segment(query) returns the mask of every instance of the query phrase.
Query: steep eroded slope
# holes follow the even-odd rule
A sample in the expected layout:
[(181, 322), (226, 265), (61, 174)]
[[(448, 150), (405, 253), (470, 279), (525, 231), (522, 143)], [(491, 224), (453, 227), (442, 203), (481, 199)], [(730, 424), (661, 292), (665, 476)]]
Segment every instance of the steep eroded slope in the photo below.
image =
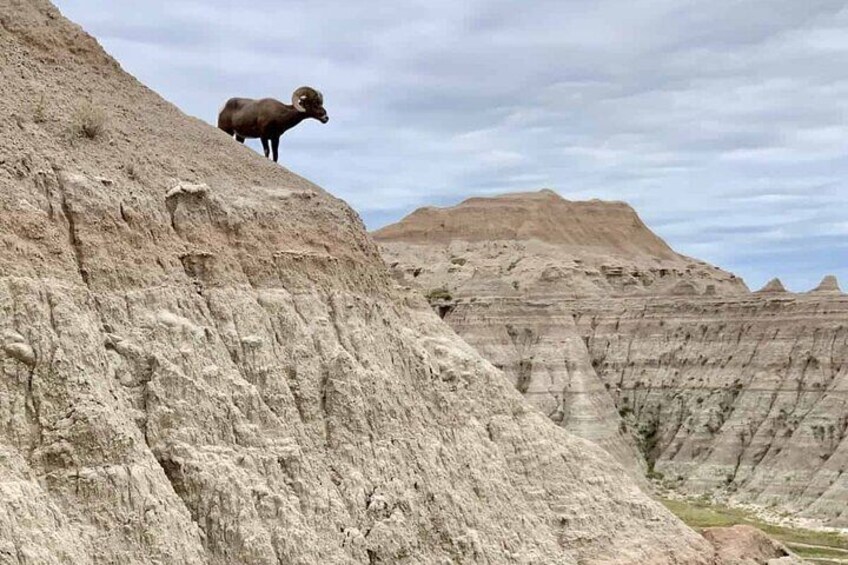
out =
[(723, 494), (738, 502), (751, 502), (843, 527), (848, 526), (848, 371), (848, 296), (755, 294), (745, 298), (576, 301), (572, 306), (597, 371), (608, 385), (621, 412), (636, 429), (651, 462), (671, 481), (687, 492)]
[[(94, 41), (42, 0), (0, 0), (0, 112), (13, 119), (0, 122), (0, 551), (2, 563), (205, 563), (711, 563), (710, 545), (640, 492), (612, 459), (596, 447), (564, 432), (528, 405), (498, 371), (463, 344), (416, 296), (396, 290), (355, 212), (316, 186), (268, 162), (209, 126), (185, 116), (120, 70)], [(108, 112), (105, 130), (93, 140), (73, 134), (89, 105)]]
[(777, 279), (756, 293), (749, 293), (739, 278), (704, 263), (675, 254), (633, 219), (635, 212), (621, 204), (570, 203), (547, 191), (468, 201), (450, 209), (428, 208), (374, 234), (398, 279), (423, 289), (452, 328), (509, 376), (517, 388), (560, 425), (604, 446), (626, 466), (640, 473), (646, 465), (630, 455), (632, 443), (637, 443), (650, 471), (663, 474), (667, 481), (689, 494), (712, 494), (837, 526), (848, 526), (848, 363), (848, 299), (831, 276), (810, 294), (790, 294)]

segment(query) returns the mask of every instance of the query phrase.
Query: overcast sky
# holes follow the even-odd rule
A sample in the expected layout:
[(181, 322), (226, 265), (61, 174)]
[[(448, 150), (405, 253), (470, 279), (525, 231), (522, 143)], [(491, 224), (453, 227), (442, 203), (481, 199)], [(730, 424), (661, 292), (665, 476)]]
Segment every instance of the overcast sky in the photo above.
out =
[(835, 273), (848, 288), (848, 4), (843, 0), (408, 0), (388, 2), (306, 1), (147, 0), (133, 3), (108, 0), (58, 0), (63, 12), (91, 32), (131, 73), (190, 114), (213, 123), (222, 101), (232, 96), (289, 98), (293, 88), (305, 83), (323, 90), (330, 123), (306, 122), (281, 139), (281, 163), (351, 203), (371, 230), (396, 220), (420, 205), (450, 205), (473, 195), (552, 188), (568, 199), (614, 199), (630, 202), (650, 226), (680, 252), (710, 261), (743, 276), (753, 289), (777, 275), (793, 290), (808, 290), (826, 273)]

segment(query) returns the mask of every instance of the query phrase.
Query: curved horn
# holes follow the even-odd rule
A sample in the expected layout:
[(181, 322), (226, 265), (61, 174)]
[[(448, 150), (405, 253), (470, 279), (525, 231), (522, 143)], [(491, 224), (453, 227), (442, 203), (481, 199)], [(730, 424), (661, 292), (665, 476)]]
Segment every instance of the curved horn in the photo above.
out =
[(323, 96), (319, 91), (307, 86), (302, 86), (295, 90), (292, 95), (292, 105), (300, 112), (304, 112), (307, 110), (302, 106), (302, 101), (310, 98), (316, 101), (319, 105), (323, 105)]

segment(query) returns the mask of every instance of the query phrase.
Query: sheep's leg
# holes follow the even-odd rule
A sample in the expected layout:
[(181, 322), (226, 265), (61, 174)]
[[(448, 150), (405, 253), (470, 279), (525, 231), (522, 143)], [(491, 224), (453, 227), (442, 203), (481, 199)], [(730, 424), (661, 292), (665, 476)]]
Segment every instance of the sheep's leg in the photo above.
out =
[(273, 161), (276, 163), (278, 159), (278, 155), (279, 141), (280, 140), (279, 136), (275, 136), (277, 137), (272, 138), (271, 143), (272, 143)]
[(268, 158), (269, 156), (269, 149), (268, 138), (262, 137), (261, 140), (262, 145), (264, 152), (265, 157)]
[(245, 142), (245, 138), (244, 137), (237, 134), (236, 133), (235, 138), (238, 142), (243, 144)]

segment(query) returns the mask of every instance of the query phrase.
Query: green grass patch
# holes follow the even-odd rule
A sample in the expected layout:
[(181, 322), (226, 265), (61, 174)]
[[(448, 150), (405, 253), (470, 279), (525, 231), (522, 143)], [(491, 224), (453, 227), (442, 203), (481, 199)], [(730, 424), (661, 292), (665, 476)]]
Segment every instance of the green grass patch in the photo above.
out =
[(814, 547), (801, 546), (790, 543), (786, 543), (787, 547), (802, 558), (809, 559), (814, 559), (840, 561), (838, 560), (848, 561), (848, 551), (841, 550), (824, 547)]
[[(848, 559), (848, 553), (839, 550), (848, 550), (848, 537), (835, 532), (811, 530), (802, 528), (779, 526), (766, 522), (751, 513), (741, 509), (699, 500), (683, 500), (661, 499), (664, 505), (689, 526), (698, 529), (713, 527), (724, 527), (739, 524), (751, 525), (760, 529), (773, 538), (778, 540), (803, 557), (841, 558)], [(801, 547), (795, 544), (802, 544), (819, 546), (815, 548)], [(823, 552), (814, 556), (815, 551)], [(835, 551), (827, 548), (835, 548)]]

